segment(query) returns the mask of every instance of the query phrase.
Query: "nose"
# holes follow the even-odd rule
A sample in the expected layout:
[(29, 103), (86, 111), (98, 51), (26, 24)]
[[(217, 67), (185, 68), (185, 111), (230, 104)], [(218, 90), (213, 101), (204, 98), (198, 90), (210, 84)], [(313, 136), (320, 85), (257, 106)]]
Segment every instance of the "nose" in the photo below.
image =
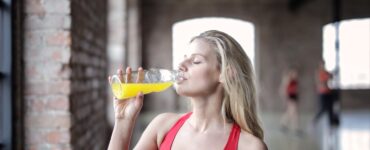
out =
[(186, 64), (186, 60), (185, 60), (181, 62), (180, 62), (178, 66), (178, 70), (183, 71), (181, 72), (186, 72), (187, 70)]

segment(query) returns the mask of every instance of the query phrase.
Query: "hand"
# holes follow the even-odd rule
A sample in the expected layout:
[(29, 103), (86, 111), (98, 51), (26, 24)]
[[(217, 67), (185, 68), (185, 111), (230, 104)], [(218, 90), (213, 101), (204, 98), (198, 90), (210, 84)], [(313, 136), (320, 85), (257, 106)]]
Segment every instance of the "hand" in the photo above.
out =
[[(140, 111), (142, 107), (143, 103), (143, 95), (140, 91), (140, 93), (138, 93), (136, 97), (121, 100), (114, 97), (113, 100), (113, 105), (115, 113), (115, 119), (118, 120), (125, 119), (132, 120), (136, 119), (136, 118)], [(126, 75), (124, 78), (122, 69), (117, 69), (117, 74), (121, 81), (127, 83), (131, 81), (131, 68), (127, 66), (126, 71)], [(138, 76), (136, 80), (136, 83), (142, 82), (143, 71), (142, 67), (138, 68)], [(110, 75), (108, 79), (110, 84), (112, 83), (111, 80), (112, 80)]]

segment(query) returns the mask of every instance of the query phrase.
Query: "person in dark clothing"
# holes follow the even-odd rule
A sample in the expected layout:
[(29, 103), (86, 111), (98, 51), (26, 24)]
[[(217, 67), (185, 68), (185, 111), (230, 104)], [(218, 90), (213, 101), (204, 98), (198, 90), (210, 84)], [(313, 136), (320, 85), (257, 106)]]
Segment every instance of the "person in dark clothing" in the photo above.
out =
[(325, 68), (325, 64), (323, 60), (319, 65), (319, 68), (316, 74), (316, 81), (319, 99), (319, 102), (320, 106), (319, 110), (315, 116), (314, 119), (314, 123), (317, 123), (318, 121), (325, 112), (327, 112), (329, 116), (329, 123), (332, 124), (334, 123), (332, 123), (335, 119), (333, 108), (334, 101), (333, 92), (330, 88), (328, 84), (329, 80), (332, 78), (332, 74), (328, 72)]

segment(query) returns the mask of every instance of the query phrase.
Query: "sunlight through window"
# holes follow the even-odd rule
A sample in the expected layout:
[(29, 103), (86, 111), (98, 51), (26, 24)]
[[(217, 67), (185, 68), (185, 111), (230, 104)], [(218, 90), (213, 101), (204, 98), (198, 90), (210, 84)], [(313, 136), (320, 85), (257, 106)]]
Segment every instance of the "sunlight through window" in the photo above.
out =
[(236, 39), (250, 58), (254, 66), (254, 27), (251, 23), (239, 20), (234, 19), (220, 18), (202, 18), (200, 19), (193, 19), (179, 22), (173, 25), (173, 66), (175, 69), (183, 58), (185, 52), (191, 38), (205, 31), (210, 30), (218, 30), (226, 33)]
[[(339, 55), (339, 64), (340, 70), (339, 74), (340, 78), (340, 84), (341, 88), (348, 89), (363, 89), (370, 88), (370, 25), (370, 19), (355, 19), (353, 20), (341, 21), (339, 27), (339, 48), (340, 46)], [(331, 71), (334, 71), (335, 67), (335, 29), (334, 24), (329, 24), (324, 26), (323, 31), (323, 56), (326, 63), (326, 68)]]

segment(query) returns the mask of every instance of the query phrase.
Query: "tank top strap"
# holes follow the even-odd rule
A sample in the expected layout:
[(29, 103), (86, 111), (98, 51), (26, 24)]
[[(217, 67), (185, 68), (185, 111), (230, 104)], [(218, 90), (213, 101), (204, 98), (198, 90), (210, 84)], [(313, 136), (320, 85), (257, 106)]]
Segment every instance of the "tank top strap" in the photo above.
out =
[(164, 139), (161, 144), (159, 149), (162, 150), (171, 150), (172, 144), (178, 132), (188, 118), (191, 116), (192, 112), (190, 112), (186, 114), (179, 119), (167, 133), (164, 138)]
[(241, 130), (239, 126), (235, 123), (234, 123), (228, 139), (227, 143), (224, 148), (224, 150), (237, 150), (238, 148), (238, 144)]
[[(189, 112), (180, 118), (167, 133), (164, 138), (161, 144), (159, 149), (162, 150), (171, 150), (172, 145), (175, 138), (178, 132), (188, 118), (191, 116), (192, 112)], [(226, 145), (225, 144), (224, 150), (237, 150), (238, 146), (238, 143), (241, 130), (239, 126), (235, 123), (234, 123), (231, 131)]]

